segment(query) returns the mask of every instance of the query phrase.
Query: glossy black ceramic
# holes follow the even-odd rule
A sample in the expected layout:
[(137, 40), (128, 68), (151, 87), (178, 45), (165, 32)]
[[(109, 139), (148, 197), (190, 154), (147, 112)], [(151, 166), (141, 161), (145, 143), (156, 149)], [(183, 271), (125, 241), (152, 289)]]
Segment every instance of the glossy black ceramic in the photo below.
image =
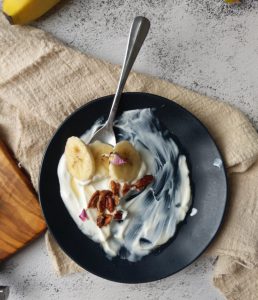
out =
[(47, 148), (42, 164), (39, 185), (40, 201), (46, 221), (51, 232), (62, 249), (77, 263), (88, 271), (107, 279), (119, 282), (136, 283), (154, 281), (171, 275), (192, 263), (208, 246), (218, 231), (223, 218), (227, 197), (227, 183), (224, 165), (218, 166), (213, 165), (215, 159), (222, 159), (218, 149), (209, 133), (202, 123), (186, 110), (174, 102), (155, 95), (142, 93), (125, 93), (122, 97), (118, 114), (127, 110), (155, 107), (157, 118), (175, 135), (180, 146), (186, 155), (190, 169), (193, 202), (192, 206), (198, 210), (196, 216), (190, 217), (191, 208), (184, 221), (179, 225), (176, 235), (164, 245), (155, 250), (138, 262), (130, 262), (117, 257), (111, 260), (107, 258), (101, 247), (86, 236), (79, 230), (66, 209), (60, 196), (57, 169), (59, 160), (63, 152), (67, 138), (71, 136), (79, 136), (92, 126), (96, 119), (102, 116), (106, 118), (109, 111), (113, 96), (107, 96), (84, 105), (67, 118), (55, 133)]

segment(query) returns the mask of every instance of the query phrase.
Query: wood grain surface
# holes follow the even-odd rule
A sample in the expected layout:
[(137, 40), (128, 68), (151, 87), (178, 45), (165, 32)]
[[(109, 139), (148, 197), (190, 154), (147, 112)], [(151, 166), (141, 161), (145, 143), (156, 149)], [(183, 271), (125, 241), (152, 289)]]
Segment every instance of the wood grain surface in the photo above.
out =
[(9, 257), (24, 246), (37, 237), (45, 230), (46, 226), (39, 203), (31, 185), (26, 175), (18, 166), (16, 161), (12, 157), (4, 143), (0, 139), (0, 260), (3, 260)]

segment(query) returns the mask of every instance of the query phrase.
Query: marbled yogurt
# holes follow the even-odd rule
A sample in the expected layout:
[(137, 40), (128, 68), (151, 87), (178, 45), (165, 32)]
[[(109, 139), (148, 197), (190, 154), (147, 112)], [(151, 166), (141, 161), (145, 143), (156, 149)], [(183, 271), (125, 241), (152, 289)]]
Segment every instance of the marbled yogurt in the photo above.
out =
[[(126, 212), (126, 218), (120, 222), (112, 221), (110, 225), (100, 228), (96, 226), (97, 210), (88, 208), (87, 212), (89, 219), (84, 222), (79, 218), (82, 209), (86, 207), (93, 192), (109, 188), (110, 178), (94, 178), (90, 181), (82, 182), (72, 179), (67, 169), (64, 154), (60, 159), (58, 167), (58, 174), (61, 196), (70, 215), (81, 231), (90, 238), (101, 245), (107, 256), (111, 258), (118, 255), (122, 258), (132, 261), (137, 261), (159, 246), (167, 242), (175, 233), (177, 224), (184, 219), (191, 204), (191, 194), (189, 174), (186, 158), (180, 151), (169, 131), (163, 128), (151, 109), (125, 111), (115, 123), (118, 141), (123, 140), (129, 140), (139, 152), (142, 159), (142, 165), (138, 177), (139, 178), (146, 174), (152, 174), (156, 180), (141, 193), (129, 201), (120, 201), (120, 208)], [(87, 143), (93, 133), (103, 123), (99, 120), (80, 138)]]

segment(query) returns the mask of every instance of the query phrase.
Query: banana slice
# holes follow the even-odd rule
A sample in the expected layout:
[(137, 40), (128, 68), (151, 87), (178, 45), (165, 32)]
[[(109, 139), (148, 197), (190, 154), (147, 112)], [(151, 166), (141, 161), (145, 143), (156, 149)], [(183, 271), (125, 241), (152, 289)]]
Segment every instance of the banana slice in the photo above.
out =
[[(92, 152), (95, 162), (95, 171), (96, 175), (99, 175), (99, 177), (108, 177), (109, 175), (109, 161), (108, 157), (111, 152), (113, 151), (113, 147), (107, 144), (105, 144), (99, 141), (97, 141), (95, 142), (89, 145), (89, 146)], [(106, 155), (106, 157), (104, 156), (102, 155)]]
[(141, 159), (140, 155), (130, 142), (126, 141), (122, 141), (118, 143), (117, 143), (113, 150), (113, 152), (118, 154), (122, 159), (126, 160), (126, 164), (117, 165), (110, 163), (109, 166), (109, 171), (111, 178), (115, 180), (119, 180), (123, 181), (130, 182), (136, 178), (139, 172), (141, 165)]
[(68, 170), (72, 176), (78, 179), (79, 180), (87, 180), (91, 178), (94, 174), (95, 170), (95, 164), (93, 156), (89, 147), (80, 139), (76, 137), (70, 137), (67, 141), (65, 148), (65, 156)]

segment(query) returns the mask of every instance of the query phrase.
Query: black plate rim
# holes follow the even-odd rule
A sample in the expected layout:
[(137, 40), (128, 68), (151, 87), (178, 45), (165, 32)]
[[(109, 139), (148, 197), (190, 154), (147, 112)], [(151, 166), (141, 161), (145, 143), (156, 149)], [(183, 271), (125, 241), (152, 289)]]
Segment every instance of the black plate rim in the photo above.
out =
[(100, 275), (93, 271), (89, 271), (76, 259), (63, 247), (62, 242), (55, 234), (49, 226), (48, 223), (48, 218), (43, 208), (41, 196), (41, 175), (46, 154), (56, 135), (62, 128), (67, 121), (74, 116), (77, 112), (91, 104), (91, 103), (101, 101), (114, 96), (114, 94), (108, 95), (91, 100), (76, 109), (63, 120), (52, 135), (50, 140), (47, 145), (42, 157), (38, 181), (38, 191), (40, 206), (47, 225), (50, 232), (53, 236), (55, 240), (66, 255), (81, 267), (85, 270), (91, 273), (96, 276), (112, 282), (124, 283), (128, 284), (143, 283), (153, 282), (159, 280), (167, 278), (181, 271), (189, 266), (201, 256), (207, 249), (215, 239), (224, 221), (226, 211), (228, 204), (229, 189), (228, 178), (224, 161), (222, 154), (217, 145), (217, 144), (207, 128), (195, 115), (179, 104), (173, 100), (155, 94), (143, 92), (126, 92), (121, 95), (128, 94), (146, 96), (150, 96), (167, 101), (171, 101), (178, 106), (184, 111), (193, 117), (201, 126), (206, 132), (209, 137), (212, 141), (219, 155), (219, 157), (222, 161), (222, 167), (226, 185), (226, 189), (224, 205), (221, 219), (219, 224), (212, 237), (201, 252), (193, 259), (187, 264), (175, 271), (167, 275), (162, 276), (158, 279), (148, 280), (135, 281), (115, 280), (111, 279), (107, 276)]

